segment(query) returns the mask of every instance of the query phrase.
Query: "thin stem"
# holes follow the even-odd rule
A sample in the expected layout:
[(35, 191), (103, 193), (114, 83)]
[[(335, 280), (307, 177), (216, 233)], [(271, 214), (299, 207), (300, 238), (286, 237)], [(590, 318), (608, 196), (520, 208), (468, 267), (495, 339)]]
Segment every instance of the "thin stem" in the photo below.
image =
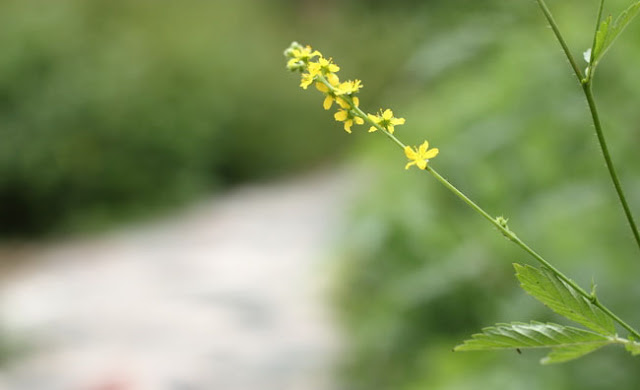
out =
[[(640, 339), (640, 334), (633, 328), (603, 305), (600, 302), (595, 295), (587, 292), (552, 265), (539, 254), (521, 240), (504, 224), (493, 217), (469, 198), (467, 196), (428, 165), (426, 169), (433, 177), (462, 200), (475, 211), (491, 223), (506, 237), (528, 253), (560, 279), (569, 285), (576, 291), (599, 308), (612, 319), (632, 334), (636, 338)], [(373, 121), (358, 107), (354, 103), (352, 98), (348, 95), (340, 95), (340, 98), (349, 103), (352, 113), (362, 118), (373, 127), (380, 131), (397, 144), (400, 148), (404, 149), (407, 146), (383, 127)], [(336, 88), (327, 81), (322, 75), (318, 75), (318, 80), (328, 87), (333, 93), (337, 92)]]
[(594, 34), (591, 48), (588, 68), (586, 76), (586, 83), (591, 82), (595, 69), (595, 48), (596, 44), (597, 36), (602, 18), (603, 11), (604, 5), (605, 0), (601, 0), (600, 3), (594, 31)]
[[(640, 234), (623, 191), (610, 155), (599, 117), (592, 91), (592, 81), (591, 77), (594, 71), (593, 67), (593, 47), (591, 55), (589, 75), (584, 78), (561, 34), (558, 27), (553, 18), (550, 11), (546, 5), (544, 0), (536, 0), (550, 24), (558, 41), (564, 50), (565, 54), (571, 65), (581, 85), (589, 107), (598, 139), (608, 171), (629, 225), (637, 245), (640, 250)], [(596, 30), (596, 34), (600, 23), (604, 4), (604, 0), (601, 0), (597, 21)], [(595, 46), (595, 33), (593, 46)]]
[(348, 100), (351, 105), (353, 111), (371, 125), (375, 127), (382, 132), (399, 146), (403, 149), (407, 146), (403, 143), (396, 137), (386, 129), (373, 121), (358, 107), (352, 104), (351, 98), (347, 97)]
[(490, 222), (504, 235), (517, 245), (524, 250), (555, 275), (570, 286), (581, 295), (590, 301), (612, 319), (619, 324), (637, 338), (640, 338), (640, 334), (633, 328), (603, 305), (594, 295), (587, 292), (551, 264), (520, 239), (507, 227), (499, 222), (474, 202), (438, 173), (430, 166), (427, 166), (426, 170), (430, 172), (438, 181), (462, 200), (474, 210)]
[(583, 90), (589, 106), (597, 136), (607, 168), (625, 215), (638, 247), (640, 250), (640, 234), (632, 213), (628, 204), (609, 152), (607, 144), (600, 121), (599, 116), (592, 91), (592, 86), (590, 81), (582, 85)]
[(576, 76), (581, 84), (584, 77), (565, 41), (551, 13), (544, 0), (536, 0), (543, 12), (562, 48), (570, 64), (573, 69)]

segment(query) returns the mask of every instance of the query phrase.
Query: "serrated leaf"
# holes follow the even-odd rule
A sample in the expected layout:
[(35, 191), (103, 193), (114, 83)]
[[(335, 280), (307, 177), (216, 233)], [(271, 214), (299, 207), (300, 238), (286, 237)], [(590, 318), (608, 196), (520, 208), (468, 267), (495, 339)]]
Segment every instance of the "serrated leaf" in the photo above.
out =
[(596, 34), (596, 41), (594, 47), (594, 63), (597, 63), (611, 46), (615, 40), (631, 21), (637, 16), (640, 11), (640, 1), (634, 3), (625, 10), (616, 18), (615, 22), (612, 23), (612, 17), (610, 16), (602, 22)]
[(590, 344), (579, 344), (563, 347), (553, 348), (551, 352), (545, 358), (541, 359), (541, 364), (553, 364), (566, 362), (578, 358), (594, 351), (610, 343), (609, 342), (599, 343), (595, 342)]
[(497, 324), (492, 327), (483, 328), (482, 333), (472, 335), (471, 339), (465, 340), (463, 344), (455, 347), (453, 351), (474, 351), (525, 348), (557, 348), (558, 357), (549, 362), (556, 362), (570, 360), (570, 349), (573, 349), (574, 356), (578, 357), (603, 346), (616, 342), (613, 338), (586, 330), (549, 323), (543, 323), (533, 321), (529, 323), (514, 322), (509, 324)]
[(523, 289), (555, 312), (565, 317), (599, 333), (610, 335), (615, 335), (615, 327), (613, 321), (601, 310), (563, 281), (559, 279), (549, 270), (545, 268), (538, 269), (528, 265), (513, 264), (516, 270), (516, 276), (519, 280)]

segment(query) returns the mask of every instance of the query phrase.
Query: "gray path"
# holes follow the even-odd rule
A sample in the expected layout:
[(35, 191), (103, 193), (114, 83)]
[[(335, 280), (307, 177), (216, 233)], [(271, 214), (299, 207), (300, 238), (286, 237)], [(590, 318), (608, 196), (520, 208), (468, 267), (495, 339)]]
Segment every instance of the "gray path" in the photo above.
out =
[(16, 360), (0, 376), (0, 388), (23, 390), (131, 390), (135, 389), (316, 390), (332, 388), (329, 368), (340, 344), (329, 312), (326, 291), (330, 270), (328, 246), (343, 210), (350, 186), (346, 176), (320, 174), (283, 183), (242, 188), (209, 202), (205, 202), (171, 218), (111, 234), (0, 254), (25, 264), (3, 278), (0, 293), (0, 319), (12, 335), (33, 344), (32, 352)]

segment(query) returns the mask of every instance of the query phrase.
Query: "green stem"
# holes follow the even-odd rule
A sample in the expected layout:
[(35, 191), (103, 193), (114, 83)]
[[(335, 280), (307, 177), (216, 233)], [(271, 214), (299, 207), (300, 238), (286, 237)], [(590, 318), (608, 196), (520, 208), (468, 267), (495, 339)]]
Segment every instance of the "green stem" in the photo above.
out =
[[(427, 166), (426, 170), (438, 181), (462, 200), (475, 211), (486, 219), (496, 227), (506, 237), (528, 253), (540, 263), (547, 268), (555, 275), (570, 286), (581, 295), (598, 307), (607, 315), (638, 339), (640, 339), (640, 334), (633, 328), (603, 305), (600, 302), (595, 295), (587, 292), (551, 264), (520, 239), (507, 226), (502, 224), (469, 198), (462, 192), (438, 173), (431, 166)], [(347, 95), (341, 95), (340, 98), (348, 102), (351, 107), (352, 112), (380, 131), (397, 144), (400, 148), (404, 149), (407, 146), (383, 127), (373, 121), (358, 107), (353, 103), (353, 99)], [(322, 76), (318, 76), (318, 80), (324, 84), (334, 93), (338, 91)]]
[(597, 35), (602, 18), (603, 11), (604, 5), (605, 0), (601, 0), (600, 3), (598, 13), (596, 20), (596, 25), (594, 30), (594, 34), (591, 48), (588, 69), (586, 76), (586, 80), (585, 83), (590, 83), (593, 77), (595, 70), (595, 50)]
[(573, 69), (575, 74), (577, 77), (579, 82), (582, 83), (583, 77), (582, 72), (578, 66), (562, 35), (559, 30), (558, 26), (544, 0), (536, 0), (543, 12), (562, 48)]
[(520, 239), (510, 229), (499, 222), (474, 202), (438, 173), (429, 165), (426, 170), (430, 172), (435, 178), (438, 181), (462, 200), (474, 210), (495, 226), (504, 235), (521, 248), (528, 253), (551, 272), (600, 309), (607, 315), (637, 338), (639, 338), (640, 334), (633, 328), (603, 305), (594, 295), (587, 292), (551, 264)]
[[(589, 107), (599, 143), (610, 176), (634, 238), (639, 249), (640, 249), (640, 233), (638, 229), (625, 196), (610, 155), (599, 117), (592, 91), (592, 76), (594, 71), (591, 67), (593, 66), (593, 47), (591, 55), (589, 76), (584, 78), (564, 40), (544, 0), (536, 0), (551, 26), (553, 31), (573, 69), (575, 74), (581, 85)], [(599, 26), (602, 14), (604, 4), (604, 0), (601, 0), (597, 21), (596, 32)], [(593, 46), (595, 46), (595, 34)]]
[(607, 144), (600, 121), (599, 116), (592, 91), (592, 85), (590, 81), (583, 84), (582, 87), (591, 112), (594, 125), (603, 156), (605, 160), (607, 168), (625, 215), (638, 247), (640, 250), (640, 234), (632, 213), (628, 204), (609, 152)]

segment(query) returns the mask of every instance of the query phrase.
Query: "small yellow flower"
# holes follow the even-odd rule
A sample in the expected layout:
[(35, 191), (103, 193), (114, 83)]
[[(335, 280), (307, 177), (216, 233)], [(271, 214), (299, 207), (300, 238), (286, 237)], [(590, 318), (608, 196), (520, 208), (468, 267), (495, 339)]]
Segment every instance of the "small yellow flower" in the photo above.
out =
[(291, 57), (287, 63), (287, 68), (292, 69), (298, 68), (307, 64), (308, 64), (311, 59), (318, 56), (322, 56), (319, 51), (312, 51), (311, 45), (304, 47), (296, 47), (287, 52), (287, 55)]
[(320, 74), (324, 76), (330, 84), (334, 85), (338, 85), (339, 81), (337, 75), (334, 74), (339, 71), (340, 67), (333, 63), (331, 58), (327, 59), (320, 57), (317, 62), (310, 63), (308, 69), (310, 74), (314, 75)]
[[(386, 109), (384, 112), (380, 109), (380, 114), (374, 115), (369, 113), (368, 116), (373, 122), (382, 127), (392, 134), (394, 133), (394, 126), (401, 125), (405, 123), (405, 118), (394, 118), (392, 110)], [(371, 126), (368, 132), (373, 132), (377, 130), (376, 126)]]
[[(364, 119), (358, 116), (354, 115), (348, 102), (343, 99), (338, 98), (338, 102), (342, 108), (337, 112), (334, 115), (335, 120), (338, 121), (344, 122), (344, 128), (346, 132), (351, 133), (351, 128), (354, 123), (359, 125), (364, 124)], [(353, 100), (356, 107), (359, 103), (358, 98), (354, 96)]]
[(428, 161), (432, 158), (438, 155), (440, 149), (436, 148), (428, 149), (429, 144), (427, 140), (417, 148), (408, 146), (407, 145), (404, 149), (405, 154), (408, 159), (413, 160), (406, 164), (405, 169), (409, 169), (412, 165), (416, 165), (418, 168), (423, 170), (426, 169)]
[[(340, 92), (336, 90), (331, 89), (324, 83), (319, 81), (315, 83), (317, 89), (322, 92), (326, 94), (323, 104), (324, 110), (329, 110), (336, 99), (341, 100), (338, 96)], [(333, 86), (335, 84), (330, 82)]]
[(337, 88), (341, 93), (342, 94), (351, 94), (359, 92), (359, 90), (363, 87), (361, 83), (361, 80), (355, 79), (357, 80), (350, 80), (339, 84)]
[(311, 73), (303, 73), (301, 79), (300, 87), (301, 87), (306, 90), (311, 83), (313, 83), (315, 76), (310, 74)]
[[(350, 103), (342, 97), (338, 97), (337, 96), (336, 101), (343, 109), (351, 109), (352, 107)], [(359, 98), (357, 97), (352, 97), (351, 100), (353, 102), (353, 106), (355, 107), (359, 107)]]

